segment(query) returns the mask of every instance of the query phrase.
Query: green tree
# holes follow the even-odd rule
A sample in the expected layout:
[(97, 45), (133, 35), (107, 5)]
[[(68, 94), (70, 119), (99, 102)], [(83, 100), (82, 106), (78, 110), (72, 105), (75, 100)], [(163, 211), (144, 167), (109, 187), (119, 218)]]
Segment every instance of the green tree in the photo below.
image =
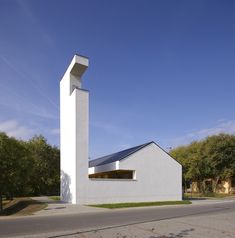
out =
[(213, 191), (216, 192), (219, 180), (222, 179), (227, 179), (232, 177), (235, 176), (235, 137), (234, 135), (224, 134), (218, 134), (220, 135), (211, 136), (206, 138), (203, 143), (204, 143), (203, 149), (204, 153), (204, 155), (207, 159), (212, 171), (211, 176), (213, 179)]
[(9, 198), (13, 198), (13, 196), (19, 196), (38, 195), (43, 194), (48, 195), (53, 194), (59, 194), (60, 182), (60, 153), (59, 149), (48, 144), (46, 140), (43, 136), (35, 136), (30, 140), (26, 142), (8, 136), (4, 133), (0, 133), (0, 212), (2, 209), (2, 196), (4, 195)]
[[(9, 137), (4, 133), (0, 133), (0, 199), (2, 203), (2, 196), (3, 194), (9, 198), (12, 199), (14, 195), (20, 192), (19, 185), (20, 184), (24, 187), (24, 181), (25, 183), (24, 177), (27, 177), (27, 170), (25, 170), (26, 152), (25, 147), (23, 146), (21, 142), (16, 140), (15, 138)], [(22, 174), (23, 170), (25, 172)], [(2, 205), (1, 208), (2, 210)]]
[(189, 181), (194, 181), (198, 183), (199, 191), (204, 193), (207, 192), (207, 187), (205, 184), (205, 179), (213, 179), (213, 191), (216, 192), (219, 180), (222, 179), (227, 179), (231, 177), (235, 176), (235, 136), (227, 134), (220, 134), (218, 135), (210, 136), (203, 140), (196, 142), (192, 142), (190, 145), (178, 147), (170, 152), (172, 156), (178, 160), (183, 166), (183, 179), (185, 184)]
[(183, 185), (186, 190), (188, 184), (190, 179), (188, 176), (188, 171), (190, 166), (189, 163), (188, 155), (187, 146), (179, 146), (181, 147), (177, 147), (177, 148), (170, 151), (171, 156), (177, 160), (182, 166), (183, 180)]
[(59, 193), (60, 181), (60, 161), (59, 150), (57, 147), (53, 147), (47, 143), (46, 139), (42, 136), (35, 136), (27, 142), (27, 149), (29, 150), (31, 159), (33, 162), (33, 166), (30, 180), (30, 184), (32, 189), (32, 193), (35, 195), (39, 195), (44, 194), (44, 195), (57, 194)]
[(195, 142), (197, 141), (193, 142), (189, 145), (185, 146), (181, 146), (171, 151), (170, 154), (178, 161), (182, 164), (183, 170), (183, 175), (184, 187), (186, 188), (190, 181), (194, 181), (198, 182), (199, 190), (203, 190), (204, 188), (203, 183), (204, 179), (210, 176), (210, 167), (208, 166), (208, 162), (206, 158), (203, 157), (202, 148), (202, 142)]
[(193, 142), (188, 146), (188, 150), (189, 168), (187, 176), (191, 180), (197, 182), (199, 191), (204, 193), (206, 192), (205, 179), (206, 179), (210, 178), (211, 174), (211, 167), (209, 162), (206, 156), (204, 156), (204, 153), (203, 142), (201, 141), (197, 142)]

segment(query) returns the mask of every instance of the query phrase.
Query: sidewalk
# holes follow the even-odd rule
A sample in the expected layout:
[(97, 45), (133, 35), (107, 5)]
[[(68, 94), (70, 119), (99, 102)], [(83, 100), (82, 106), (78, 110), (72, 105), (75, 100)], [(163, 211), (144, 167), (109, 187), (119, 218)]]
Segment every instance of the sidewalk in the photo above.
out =
[(48, 197), (33, 197), (31, 198), (37, 201), (42, 202), (49, 204), (48, 205), (45, 209), (44, 209), (35, 213), (34, 216), (38, 216), (59, 215), (64, 214), (62, 215), (69, 214), (75, 214), (99, 212), (109, 211), (109, 209), (104, 208), (100, 208), (92, 207), (81, 205), (76, 205), (67, 203), (60, 201), (53, 200)]
[(192, 203), (192, 205), (204, 205), (209, 204), (207, 205), (212, 204), (217, 204), (227, 202), (231, 202), (235, 200), (229, 199), (198, 199), (196, 200), (190, 200)]
[[(59, 215), (74, 214), (89, 213), (106, 212), (113, 211), (112, 209), (102, 208), (93, 207), (82, 205), (77, 205), (66, 203), (59, 201), (53, 200), (48, 197), (33, 197), (31, 198), (40, 202), (43, 202), (48, 204), (48, 206), (44, 209), (35, 213), (34, 216), (44, 216)], [(233, 199), (199, 199), (191, 200), (193, 206), (194, 205), (202, 205), (217, 204), (221, 203), (234, 201), (234, 197)], [(148, 208), (151, 209), (151, 207), (133, 207), (129, 208), (125, 208), (115, 209), (116, 211), (124, 209), (132, 209), (130, 210), (137, 209), (144, 209)], [(158, 208), (170, 207), (181, 206), (192, 206), (190, 205), (167, 205), (165, 206), (159, 206)]]

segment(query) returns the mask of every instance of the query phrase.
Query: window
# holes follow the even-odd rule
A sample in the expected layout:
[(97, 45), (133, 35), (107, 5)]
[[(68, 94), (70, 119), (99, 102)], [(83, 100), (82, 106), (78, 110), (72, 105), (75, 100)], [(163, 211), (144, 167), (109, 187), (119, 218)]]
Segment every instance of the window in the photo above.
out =
[(132, 170), (116, 170), (114, 171), (109, 171), (100, 173), (92, 174), (89, 175), (89, 178), (93, 178), (108, 179), (136, 179), (136, 172)]

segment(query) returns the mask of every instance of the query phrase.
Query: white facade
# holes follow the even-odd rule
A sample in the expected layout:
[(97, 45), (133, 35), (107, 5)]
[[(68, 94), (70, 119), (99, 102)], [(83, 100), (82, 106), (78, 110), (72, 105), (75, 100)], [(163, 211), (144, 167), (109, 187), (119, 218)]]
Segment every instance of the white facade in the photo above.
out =
[[(61, 199), (67, 202), (71, 202), (75, 204), (94, 204), (105, 203), (128, 202), (165, 201), (182, 200), (182, 166), (171, 157), (163, 150), (153, 142), (123, 159), (115, 162), (90, 168), (88, 173), (88, 117), (89, 111), (88, 107), (89, 93), (81, 89), (81, 77), (88, 65), (88, 59), (81, 56), (76, 55), (73, 59), (60, 84), (61, 130)], [(134, 179), (89, 179), (88, 174), (92, 174), (114, 170), (134, 170)]]

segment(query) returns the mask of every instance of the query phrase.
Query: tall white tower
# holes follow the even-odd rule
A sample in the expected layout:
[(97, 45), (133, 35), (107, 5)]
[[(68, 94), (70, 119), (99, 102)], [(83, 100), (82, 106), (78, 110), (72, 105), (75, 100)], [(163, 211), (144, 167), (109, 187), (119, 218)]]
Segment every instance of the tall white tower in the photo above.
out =
[(81, 88), (82, 84), (82, 76), (87, 68), (89, 63), (88, 58), (75, 54), (60, 83), (60, 140), (61, 162), (61, 200), (75, 204), (79, 203), (77, 194), (79, 194), (79, 199), (84, 198), (80, 191), (84, 191), (83, 187), (88, 179), (88, 139), (89, 133), (88, 129), (89, 117), (89, 92)]

